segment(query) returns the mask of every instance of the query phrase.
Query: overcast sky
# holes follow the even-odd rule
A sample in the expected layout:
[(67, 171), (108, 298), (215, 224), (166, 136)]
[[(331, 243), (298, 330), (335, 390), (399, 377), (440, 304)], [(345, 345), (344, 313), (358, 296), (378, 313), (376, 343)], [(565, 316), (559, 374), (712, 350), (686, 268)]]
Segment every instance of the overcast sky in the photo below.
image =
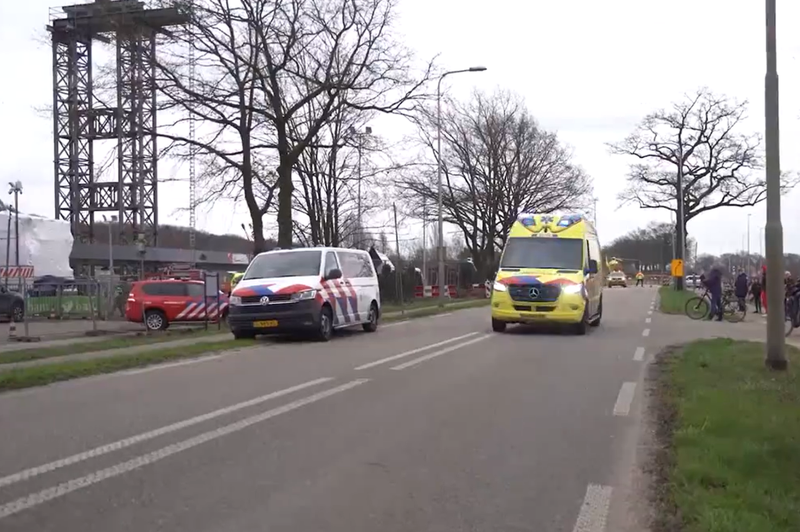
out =
[[(577, 160), (595, 180), (600, 236), (604, 243), (653, 219), (669, 220), (668, 214), (620, 206), (616, 194), (624, 187), (627, 160), (609, 155), (605, 143), (623, 139), (646, 113), (663, 107), (702, 86), (750, 102), (750, 121), (743, 127), (763, 132), (764, 3), (744, 0), (678, 0), (668, 3), (619, 0), (600, 2), (593, 0), (495, 0), (489, 3), (472, 0), (400, 0), (400, 30), (422, 59), (440, 53), (440, 65), (448, 70), (483, 64), (489, 71), (449, 78), (450, 91), (465, 98), (475, 87), (489, 91), (501, 86), (521, 94), (544, 127), (558, 131), (562, 139), (572, 146)], [(0, 87), (0, 117), (4, 126), (0, 134), (0, 175), (7, 181), (20, 179), (25, 187), (20, 210), (53, 216), (52, 121), (35, 110), (50, 106), (52, 77), (50, 46), (42, 40), (50, 6), (76, 3), (56, 0), (31, 0), (24, 2), (0, 1), (0, 54), (4, 82)], [(800, 6), (796, 0), (778, 0), (779, 72), (781, 76), (782, 169), (800, 171)], [(689, 224), (689, 233), (699, 241), (699, 252), (715, 253), (742, 248), (747, 228), (747, 213), (751, 214), (751, 250), (759, 251), (759, 233), (764, 224), (764, 206), (748, 209), (726, 209), (702, 215)], [(180, 182), (164, 184), (159, 191), (161, 223), (187, 224), (188, 184)], [(239, 224), (248, 219), (243, 206), (231, 210), (219, 208), (198, 216), (199, 229), (239, 233)], [(800, 189), (783, 198), (783, 217), (786, 250), (800, 253), (799, 210), (791, 208), (800, 201)], [(374, 125), (377, 134), (391, 134), (403, 126), (383, 119)], [(160, 176), (183, 179), (185, 171), (162, 162)], [(407, 239), (418, 236), (408, 231), (401, 237)]]

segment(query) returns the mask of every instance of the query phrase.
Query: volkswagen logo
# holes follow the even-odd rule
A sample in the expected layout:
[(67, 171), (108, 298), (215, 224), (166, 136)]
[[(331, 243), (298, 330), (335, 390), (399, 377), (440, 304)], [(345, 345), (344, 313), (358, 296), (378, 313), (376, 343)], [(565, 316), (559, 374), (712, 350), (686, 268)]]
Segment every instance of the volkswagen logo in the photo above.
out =
[(268, 296), (263, 296), (262, 298), (261, 296), (260, 303), (263, 307), (264, 306), (269, 304), (270, 300)]
[(531, 287), (528, 292), (530, 297), (534, 299), (538, 298), (540, 294), (540, 290), (535, 287)]

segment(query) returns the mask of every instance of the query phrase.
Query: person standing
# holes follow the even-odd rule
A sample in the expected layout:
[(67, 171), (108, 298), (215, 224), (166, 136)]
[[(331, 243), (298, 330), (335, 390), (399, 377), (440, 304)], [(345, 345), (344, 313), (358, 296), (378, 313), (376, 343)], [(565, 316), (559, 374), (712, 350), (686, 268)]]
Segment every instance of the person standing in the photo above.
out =
[(765, 316), (768, 312), (767, 291), (767, 282), (766, 265), (762, 265), (761, 285), (762, 287), (761, 298), (763, 309)]
[(636, 275), (636, 285), (637, 287), (642, 286), (643, 288), (644, 284), (644, 276), (642, 272), (638, 271)]
[(722, 321), (722, 273), (719, 267), (715, 266), (711, 270), (705, 281), (706, 287), (707, 287), (711, 297), (711, 308), (707, 320), (713, 320), (716, 316), (718, 321)]
[(760, 314), (762, 307), (762, 287), (760, 279), (756, 277), (753, 281), (750, 288), (750, 292), (752, 296), (755, 307), (755, 313)]
[(746, 311), (746, 300), (748, 293), (748, 280), (747, 275), (744, 271), (740, 271), (735, 281), (734, 286), (735, 295), (738, 301), (739, 309), (742, 313)]

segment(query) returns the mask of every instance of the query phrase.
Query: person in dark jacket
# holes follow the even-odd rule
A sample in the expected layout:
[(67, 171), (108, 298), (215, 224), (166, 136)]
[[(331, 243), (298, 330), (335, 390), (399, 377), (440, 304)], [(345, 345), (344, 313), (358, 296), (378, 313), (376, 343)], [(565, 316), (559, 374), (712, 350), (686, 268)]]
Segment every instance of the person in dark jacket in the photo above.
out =
[(734, 286), (735, 295), (737, 298), (739, 306), (739, 310), (743, 312), (746, 311), (746, 298), (748, 294), (748, 280), (747, 275), (744, 271), (740, 271), (735, 281)]
[(756, 277), (753, 281), (750, 288), (750, 292), (752, 296), (755, 307), (755, 313), (760, 314), (762, 307), (762, 302), (761, 298), (762, 286), (760, 280)]
[(717, 317), (717, 321), (722, 321), (722, 273), (719, 267), (715, 266), (711, 270), (705, 280), (705, 285), (708, 289), (711, 297), (711, 306), (708, 319), (712, 321), (714, 317)]
[(761, 280), (762, 290), (761, 295), (763, 311), (765, 314), (768, 312), (767, 291), (767, 282), (766, 265), (762, 265), (762, 270)]

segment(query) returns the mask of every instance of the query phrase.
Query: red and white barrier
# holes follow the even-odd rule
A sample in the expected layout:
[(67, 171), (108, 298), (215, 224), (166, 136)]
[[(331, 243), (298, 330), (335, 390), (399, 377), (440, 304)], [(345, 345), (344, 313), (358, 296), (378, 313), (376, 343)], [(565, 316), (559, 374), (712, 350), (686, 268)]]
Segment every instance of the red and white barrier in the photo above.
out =
[[(415, 298), (427, 298), (432, 297), (434, 298), (439, 297), (439, 289), (438, 285), (428, 285), (424, 286), (415, 286)], [(457, 298), (457, 289), (455, 285), (448, 285), (446, 288), (447, 292), (446, 293), (447, 297), (452, 298)]]

